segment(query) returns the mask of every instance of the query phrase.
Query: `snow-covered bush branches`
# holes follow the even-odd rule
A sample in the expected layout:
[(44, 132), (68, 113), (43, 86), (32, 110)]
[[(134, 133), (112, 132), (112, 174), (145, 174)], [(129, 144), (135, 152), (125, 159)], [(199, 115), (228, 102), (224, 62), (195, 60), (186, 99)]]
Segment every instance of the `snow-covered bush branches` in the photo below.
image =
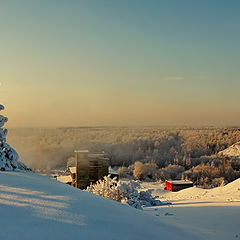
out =
[(154, 206), (161, 205), (161, 201), (157, 200), (153, 197), (152, 196), (150, 191), (140, 191), (140, 187), (139, 183), (132, 181), (128, 181), (127, 183), (118, 181), (114, 177), (113, 179), (108, 176), (105, 176), (104, 179), (100, 180), (95, 184), (93, 184), (87, 188), (87, 191), (100, 196), (114, 200), (120, 202), (125, 203), (133, 207), (138, 209), (142, 209), (143, 206)]
[(100, 196), (111, 199), (117, 201), (121, 202), (122, 197), (119, 188), (119, 184), (115, 177), (113, 179), (108, 176), (106, 176), (103, 178), (96, 182), (96, 184), (91, 184), (87, 189), (87, 191)]

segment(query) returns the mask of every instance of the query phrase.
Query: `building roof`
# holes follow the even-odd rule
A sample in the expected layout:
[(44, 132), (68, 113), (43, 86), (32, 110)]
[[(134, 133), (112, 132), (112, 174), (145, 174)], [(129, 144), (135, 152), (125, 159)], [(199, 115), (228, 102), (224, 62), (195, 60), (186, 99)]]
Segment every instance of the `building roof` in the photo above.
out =
[(109, 170), (109, 174), (119, 175), (115, 170), (110, 167), (109, 166), (108, 172)]
[(87, 150), (76, 150), (73, 152), (78, 153), (89, 153), (89, 151)]
[(90, 158), (94, 158), (109, 159), (105, 157), (105, 153), (103, 152), (91, 152), (88, 150), (76, 150), (73, 152), (77, 153), (84, 154), (88, 156)]
[(76, 167), (69, 167), (69, 171), (72, 173), (76, 173)]
[(183, 184), (193, 184), (193, 182), (192, 181), (182, 180), (177, 180), (169, 181), (171, 180), (167, 180), (165, 181), (176, 185), (180, 184), (178, 185)]
[(71, 175), (66, 175), (68, 176), (59, 176), (58, 175), (57, 180), (63, 183), (71, 183), (72, 182), (72, 178)]

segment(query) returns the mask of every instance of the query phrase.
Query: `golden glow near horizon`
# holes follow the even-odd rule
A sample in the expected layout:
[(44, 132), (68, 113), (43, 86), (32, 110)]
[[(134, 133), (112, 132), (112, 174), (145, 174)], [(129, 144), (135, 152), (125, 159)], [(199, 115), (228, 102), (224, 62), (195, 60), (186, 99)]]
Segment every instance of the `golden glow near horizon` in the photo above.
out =
[[(1, 53), (0, 66), (0, 103), (6, 105), (6, 114), (9, 118), (8, 126), (20, 127), (33, 126), (57, 126), (122, 125), (237, 125), (240, 117), (239, 104), (240, 75), (239, 64), (239, 46), (240, 34), (235, 31), (239, 26), (237, 6), (216, 3), (221, 11), (217, 11), (214, 3), (209, 3), (207, 12), (204, 3), (196, 3), (197, 7), (185, 2), (164, 3), (165, 9), (157, 1), (151, 5), (147, 2), (136, 5), (127, 1), (105, 5), (99, 3), (77, 2), (70, 4), (54, 1), (50, 3), (46, 1), (29, 4), (12, 1), (0, 4), (0, 26), (3, 34), (0, 40)], [(222, 18), (229, 20), (221, 25)], [(178, 8), (184, 9), (183, 14)], [(169, 21), (169, 12), (172, 17)]]

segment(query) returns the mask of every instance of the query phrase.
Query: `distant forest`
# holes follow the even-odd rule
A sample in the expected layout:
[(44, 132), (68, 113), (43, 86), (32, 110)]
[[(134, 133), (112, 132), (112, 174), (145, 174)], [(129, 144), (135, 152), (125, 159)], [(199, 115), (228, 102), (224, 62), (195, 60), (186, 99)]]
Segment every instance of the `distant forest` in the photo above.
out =
[(111, 166), (118, 169), (119, 174), (123, 177), (132, 177), (138, 179), (150, 179), (157, 180), (186, 178), (192, 180), (197, 184), (206, 187), (218, 186), (224, 183), (232, 181), (240, 177), (240, 160), (227, 158), (223, 158), (217, 155), (218, 152), (225, 149), (235, 143), (240, 141), (240, 128), (173, 128), (139, 127), (134, 128), (124, 127), (89, 127), (84, 128), (59, 128), (27, 129), (20, 128), (16, 129), (10, 129), (9, 141), (21, 155), (21, 160), (36, 171), (49, 171), (54, 169), (65, 168), (72, 160), (74, 156), (74, 150), (81, 149), (88, 149), (91, 151), (104, 151), (109, 158)]

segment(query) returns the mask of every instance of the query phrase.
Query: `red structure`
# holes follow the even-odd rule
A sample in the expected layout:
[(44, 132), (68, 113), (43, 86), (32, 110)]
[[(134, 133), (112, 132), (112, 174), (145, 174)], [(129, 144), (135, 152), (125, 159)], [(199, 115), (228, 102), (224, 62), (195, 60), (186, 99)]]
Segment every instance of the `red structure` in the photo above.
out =
[(166, 180), (165, 183), (165, 187), (164, 189), (168, 191), (179, 191), (186, 188), (193, 187), (193, 182), (184, 180), (180, 180), (170, 181)]

